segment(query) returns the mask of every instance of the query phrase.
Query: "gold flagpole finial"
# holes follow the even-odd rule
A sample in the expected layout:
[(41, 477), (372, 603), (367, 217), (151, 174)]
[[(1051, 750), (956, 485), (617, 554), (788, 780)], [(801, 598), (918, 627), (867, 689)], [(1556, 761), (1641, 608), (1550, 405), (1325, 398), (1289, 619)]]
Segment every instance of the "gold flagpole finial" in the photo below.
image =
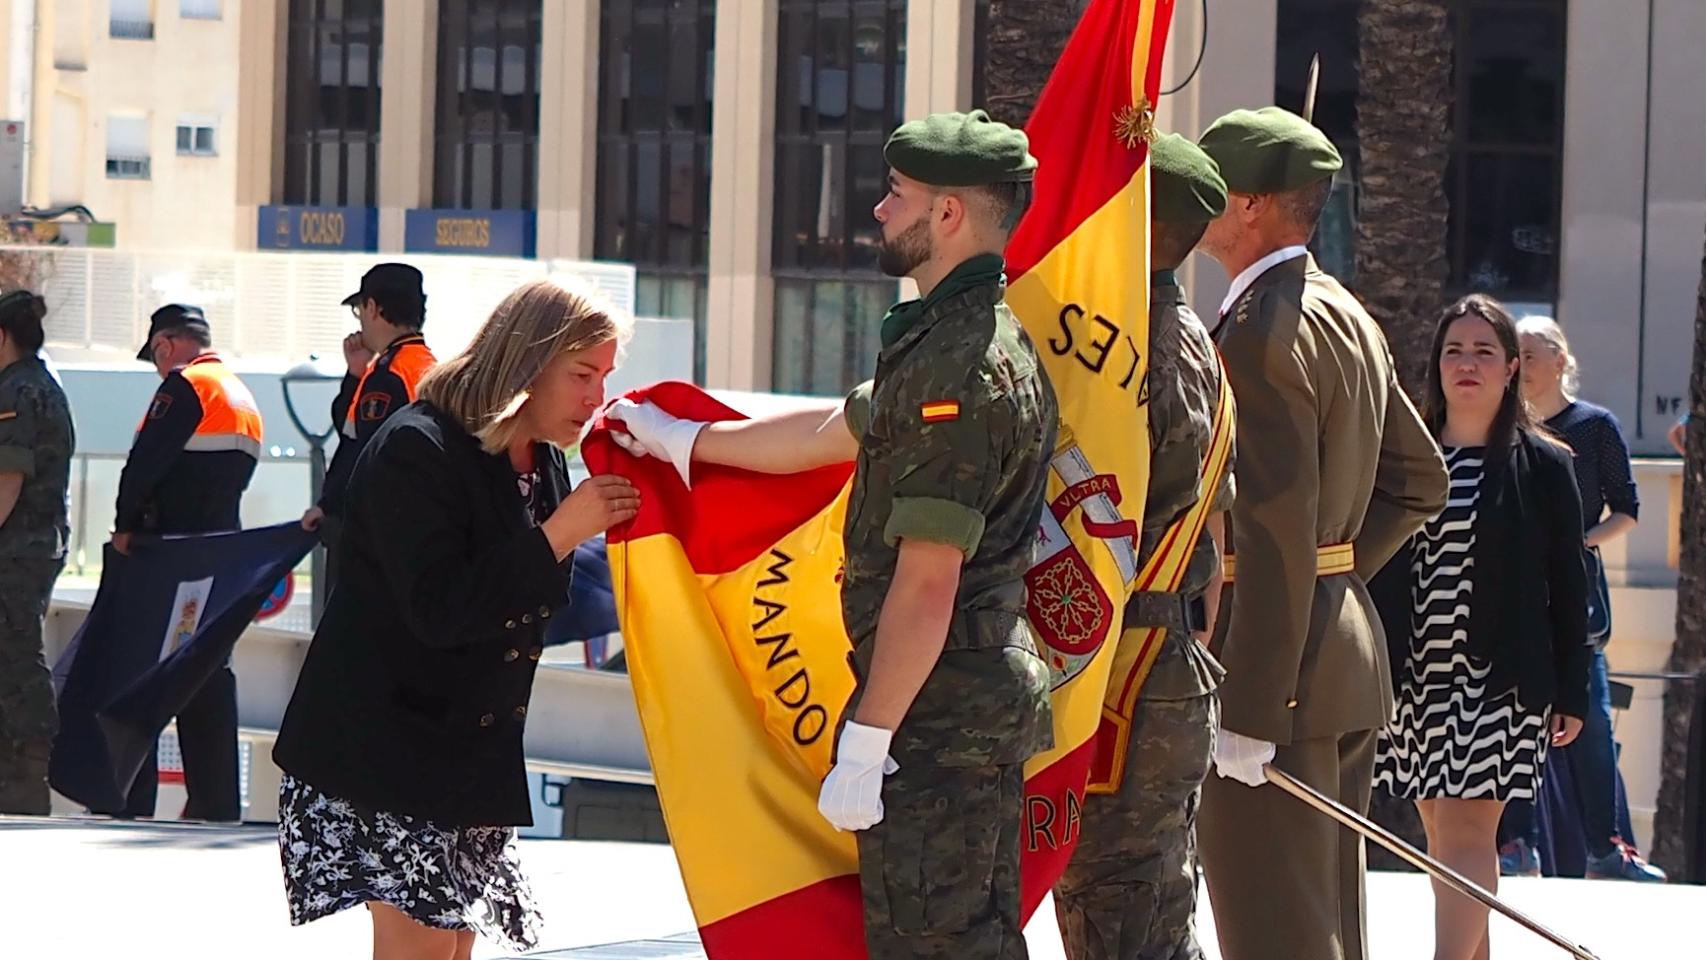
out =
[(1145, 97), (1136, 105), (1129, 105), (1121, 109), (1115, 116), (1115, 136), (1129, 149), (1134, 149), (1140, 144), (1148, 144), (1153, 142), (1156, 136), (1154, 107)]

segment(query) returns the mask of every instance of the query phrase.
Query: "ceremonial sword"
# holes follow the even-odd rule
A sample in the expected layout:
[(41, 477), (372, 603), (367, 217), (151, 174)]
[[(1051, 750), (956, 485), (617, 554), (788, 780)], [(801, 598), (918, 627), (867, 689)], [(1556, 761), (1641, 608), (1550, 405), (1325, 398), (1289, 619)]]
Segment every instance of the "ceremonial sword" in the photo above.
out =
[(1494, 895), (1458, 872), (1423, 853), (1389, 831), (1270, 764), (1264, 767), (1268, 781), (1280, 789), (1366, 838), (1379, 844), (1440, 882), (1498, 912), (1559, 947), (1579, 960), (1599, 960), (1590, 950), (1569, 940), (1500, 900)]

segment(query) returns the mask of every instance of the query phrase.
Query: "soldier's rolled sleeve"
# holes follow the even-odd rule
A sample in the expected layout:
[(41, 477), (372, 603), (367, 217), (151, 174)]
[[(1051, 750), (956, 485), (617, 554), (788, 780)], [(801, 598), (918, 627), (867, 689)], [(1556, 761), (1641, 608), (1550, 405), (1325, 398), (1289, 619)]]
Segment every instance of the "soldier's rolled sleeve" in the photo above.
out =
[(871, 425), (872, 413), (872, 397), (874, 386), (873, 381), (867, 380), (854, 388), (845, 399), (843, 406), (843, 417), (851, 434), (856, 440), (862, 438)]
[[(991, 427), (983, 410), (968, 399), (938, 395), (922, 402), (907, 396), (891, 411), (893, 498), (883, 538), (892, 546), (907, 538), (954, 546), (968, 558), (976, 553), (986, 526), (984, 489), (989, 478), (1001, 469), (991, 458)], [(922, 409), (926, 403), (959, 403), (957, 416), (926, 422)]]
[(27, 392), (14, 387), (6, 390), (0, 396), (0, 473), (18, 473), (29, 479), (35, 475), (35, 459), (32, 442), (36, 432), (35, 398)]

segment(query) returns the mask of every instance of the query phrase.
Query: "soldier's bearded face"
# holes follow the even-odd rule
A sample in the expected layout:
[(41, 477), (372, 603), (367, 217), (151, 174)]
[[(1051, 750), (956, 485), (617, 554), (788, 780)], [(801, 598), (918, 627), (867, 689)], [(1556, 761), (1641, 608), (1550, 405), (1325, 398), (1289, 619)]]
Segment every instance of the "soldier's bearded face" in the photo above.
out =
[(931, 211), (925, 211), (910, 225), (893, 237), (888, 236), (888, 224), (884, 224), (881, 247), (879, 253), (879, 268), (887, 275), (897, 277), (909, 276), (912, 271), (932, 257), (933, 253), (933, 243), (929, 228)]

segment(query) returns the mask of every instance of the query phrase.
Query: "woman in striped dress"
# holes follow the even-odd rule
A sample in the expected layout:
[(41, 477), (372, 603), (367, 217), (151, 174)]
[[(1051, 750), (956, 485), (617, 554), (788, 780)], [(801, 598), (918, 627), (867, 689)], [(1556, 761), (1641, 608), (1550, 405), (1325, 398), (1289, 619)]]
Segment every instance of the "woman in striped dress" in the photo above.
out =
[[(1389, 638), (1396, 710), (1378, 739), (1375, 785), (1417, 804), (1432, 855), (1491, 890), (1498, 884), (1497, 827), (1506, 801), (1534, 797), (1547, 748), (1566, 744), (1579, 733), (1587, 695), (1586, 592), (1577, 496), (1568, 451), (1533, 423), (1518, 390), (1518, 341), (1511, 315), (1492, 298), (1474, 294), (1448, 310), (1436, 333), (1426, 401), (1426, 417), (1445, 453), (1450, 472), (1450, 495), (1445, 509), (1423, 527), (1372, 584)], [(1436, 885), (1436, 960), (1468, 960), (1487, 957), (1487, 908)]]

